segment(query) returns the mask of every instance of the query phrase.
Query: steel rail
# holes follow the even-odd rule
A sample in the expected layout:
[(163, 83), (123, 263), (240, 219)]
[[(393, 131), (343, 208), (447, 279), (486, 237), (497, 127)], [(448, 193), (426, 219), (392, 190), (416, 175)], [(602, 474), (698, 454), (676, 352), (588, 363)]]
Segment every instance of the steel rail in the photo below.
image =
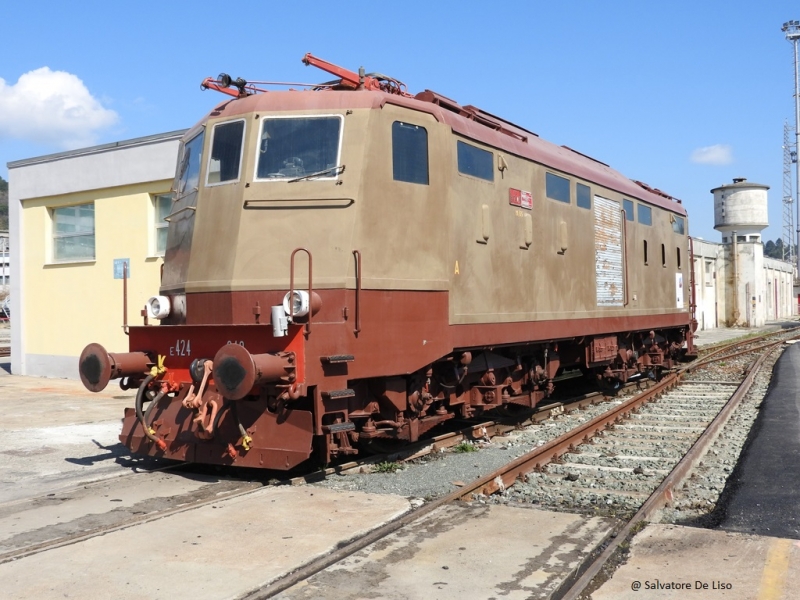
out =
[(755, 378), (769, 354), (764, 352), (751, 366), (744, 380), (721, 410), (689, 450), (662, 482), (660, 486), (652, 493), (636, 513), (621, 529), (564, 595), (559, 600), (575, 600), (583, 593), (621, 544), (627, 540), (636, 526), (646, 521), (657, 511), (663, 508), (673, 497), (673, 490), (681, 484), (696, 465), (749, 391)]
[(478, 491), (486, 496), (510, 487), (516, 479), (557, 459), (562, 455), (573, 450), (579, 445), (589, 441), (593, 436), (623, 419), (646, 403), (676, 385), (679, 380), (679, 375), (674, 373), (665, 377), (654, 386), (631, 398), (612, 409), (579, 426), (575, 429), (525, 454), (508, 464), (471, 484), (461, 490), (461, 497), (465, 498)]
[[(238, 600), (264, 600), (278, 594), (402, 528), (422, 518), (442, 506), (461, 500), (475, 493), (487, 493), (501, 488), (495, 480), (505, 468), (481, 477), (454, 491), (408, 512), (384, 524), (329, 554), (318, 558), (290, 573), (248, 594), (239, 597)], [(540, 447), (506, 466), (516, 470), (511, 482), (516, 478), (522, 464), (530, 464), (529, 471), (553, 457), (567, 451), (589, 435), (590, 430), (599, 431), (605, 428), (606, 424), (618, 420), (620, 414), (635, 410), (642, 403), (672, 386), (678, 377), (673, 374), (648, 390), (575, 430), (578, 434), (568, 434)], [(610, 414), (609, 420), (604, 418)]]
[[(408, 512), (353, 540), (329, 554), (317, 558), (295, 570), (237, 598), (237, 600), (266, 600), (309, 578), (315, 574), (435, 511), (441, 506), (469, 498), (475, 493), (489, 494), (509, 486), (518, 478), (569, 451), (612, 424), (618, 422), (647, 402), (676, 385), (684, 377), (685, 371), (670, 374), (655, 385), (609, 411), (554, 440), (522, 456), (503, 467), (477, 479), (454, 491)], [(718, 430), (724, 423), (719, 414), (708, 427)], [(728, 345), (728, 348), (751, 342), (753, 338)], [(752, 368), (749, 382), (754, 377), (756, 369)], [(733, 408), (721, 410), (728, 416)], [(625, 537), (618, 535), (616, 539), (621, 542)], [(663, 483), (654, 494), (663, 488)], [(672, 486), (667, 487), (671, 495)], [(766, 355), (761, 356), (759, 362), (763, 360)], [(746, 391), (740, 393), (743, 398)], [(592, 556), (598, 554), (596, 549)]]

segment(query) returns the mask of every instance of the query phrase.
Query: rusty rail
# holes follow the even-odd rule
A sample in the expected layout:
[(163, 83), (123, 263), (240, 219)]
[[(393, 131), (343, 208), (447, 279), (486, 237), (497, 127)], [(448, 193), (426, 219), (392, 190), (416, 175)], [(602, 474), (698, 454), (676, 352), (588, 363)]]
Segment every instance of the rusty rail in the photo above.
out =
[(673, 490), (681, 484), (717, 436), (719, 432), (750, 389), (754, 379), (767, 357), (767, 353), (763, 353), (751, 366), (744, 380), (704, 432), (659, 486), (648, 498), (633, 517), (615, 536), (566, 593), (561, 596), (562, 600), (575, 600), (580, 596), (621, 544), (626, 541), (636, 526), (647, 520), (658, 510), (664, 507), (673, 498)]
[[(570, 432), (526, 454), (498, 470), (479, 478), (463, 487), (408, 512), (325, 556), (317, 558), (299, 569), (245, 596), (240, 600), (264, 600), (272, 597), (383, 538), (429, 514), (441, 506), (471, 497), (475, 493), (489, 494), (511, 485), (519, 477), (555, 459), (574, 448), (608, 426), (620, 420), (647, 402), (676, 385), (688, 371), (684, 369), (677, 373), (670, 374), (652, 387), (615, 408)], [(736, 401), (730, 400), (687, 454), (678, 464), (635, 516), (646, 515), (628, 524), (612, 543), (616, 547), (624, 540), (635, 524), (653, 512), (653, 506), (668, 496), (694, 464), (697, 456), (705, 450), (702, 440), (708, 436), (706, 444), (711, 442), (748, 390), (766, 355), (762, 355), (734, 394)], [(611, 553), (603, 552), (598, 559), (585, 570), (583, 575), (567, 593), (581, 592), (595, 576), (589, 572), (596, 573)], [(739, 344), (750, 343), (754, 338), (737, 342)]]

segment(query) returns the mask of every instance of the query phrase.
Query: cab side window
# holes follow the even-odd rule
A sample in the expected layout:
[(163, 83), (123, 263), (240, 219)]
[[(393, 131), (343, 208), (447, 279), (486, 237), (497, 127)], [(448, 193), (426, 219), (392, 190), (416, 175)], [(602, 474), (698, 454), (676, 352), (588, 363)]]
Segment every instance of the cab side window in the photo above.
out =
[(218, 124), (214, 127), (207, 179), (207, 184), (221, 183), (239, 180), (245, 123), (242, 119), (237, 121)]
[(429, 181), (428, 146), (426, 129), (421, 126), (395, 121), (392, 126), (393, 180), (428, 185)]
[(463, 174), (469, 175), (489, 181), (494, 181), (493, 158), (492, 153), (482, 149), (465, 143), (461, 141), (457, 141), (457, 155), (458, 171)]

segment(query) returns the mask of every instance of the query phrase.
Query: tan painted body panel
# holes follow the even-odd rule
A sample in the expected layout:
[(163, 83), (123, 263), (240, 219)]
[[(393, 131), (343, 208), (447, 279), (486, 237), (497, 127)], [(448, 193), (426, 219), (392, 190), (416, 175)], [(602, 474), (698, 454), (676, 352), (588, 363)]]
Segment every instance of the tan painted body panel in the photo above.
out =
[[(475, 124), (430, 103), (372, 92), (278, 92), (223, 103), (204, 124), (206, 129), (204, 157), (208, 155), (214, 125), (239, 119), (246, 120), (241, 176), (234, 182), (205, 186), (207, 159), (201, 171), (197, 210), (181, 217), (193, 221), (191, 252), (182, 254), (189, 266), (171, 270), (186, 277), (165, 277), (162, 293), (289, 290), (289, 256), (296, 247), (311, 251), (315, 289), (355, 289), (355, 249), (362, 257), (362, 288), (378, 290), (449, 290), (449, 323), (458, 324), (579, 319), (682, 313), (689, 314), (687, 237), (673, 232), (669, 214), (685, 216), (682, 206), (644, 190), (602, 164), (531, 136), (526, 142)], [(343, 115), (341, 162), (347, 168), (335, 179), (315, 179), (295, 182), (255, 180), (259, 127), (263, 117), (291, 115)], [(575, 182), (589, 185), (592, 193), (617, 202), (646, 200), (653, 212), (652, 227), (628, 220), (625, 225), (626, 306), (598, 307), (595, 286), (595, 259), (594, 211), (576, 206)], [(392, 180), (392, 123), (396, 120), (423, 126), (428, 132), (429, 186)], [(458, 173), (456, 140), (491, 151), (495, 174), (493, 182)], [(571, 204), (550, 199), (545, 196), (545, 175), (548, 171), (571, 179)], [(532, 211), (509, 204), (509, 188), (532, 193)], [(296, 264), (296, 286), (307, 287), (307, 261), (301, 253)], [(677, 309), (675, 273), (687, 272), (683, 287), (683, 308)], [(649, 264), (643, 264), (643, 240), (648, 242)], [(661, 265), (661, 243), (665, 245), (666, 267)], [(684, 264), (676, 265), (678, 247)]]
[[(152, 425), (129, 408), (120, 440), (136, 452), (190, 461), (288, 469), (308, 459), (315, 446), (322, 462), (354, 454), (377, 438), (414, 441), (446, 419), (471, 416), (509, 404), (531, 408), (554, 392), (553, 381), (562, 369), (581, 369), (611, 388), (630, 377), (655, 376), (691, 350), (687, 235), (673, 233), (673, 221), (687, 217), (682, 205), (628, 179), (606, 165), (476, 109), (461, 106), (428, 91), (414, 98), (373, 91), (266, 92), (223, 102), (187, 134), (178, 167), (161, 288), (174, 309), (160, 327), (130, 327), (130, 353), (116, 355), (95, 344), (84, 350), (79, 371), (88, 384), (102, 390), (113, 372), (148, 387), (152, 375), (141, 382), (141, 361), (167, 361), (159, 382), (177, 395), (161, 395)], [(278, 308), (288, 290), (310, 289), (309, 273), (322, 308), (298, 319)], [(411, 140), (397, 166), (407, 180), (422, 182), (420, 128), (426, 131), (428, 161), (427, 184), (396, 180), (393, 150), (394, 122), (402, 144)], [(491, 166), (474, 157), (474, 176), (459, 171), (459, 142), (490, 152)], [(625, 201), (651, 206), (652, 225), (619, 218)], [(547, 173), (569, 179), (569, 203), (546, 197)], [(262, 131), (264, 120), (325, 116), (319, 127), (276, 121)], [(577, 206), (576, 184), (588, 185), (593, 208)], [(340, 144), (334, 161), (331, 118), (340, 122)], [(239, 127), (243, 131), (238, 174), (234, 171)], [(235, 407), (246, 396), (250, 413), (237, 415)], [(268, 162), (258, 178), (258, 160), (263, 154)], [(210, 371), (213, 388), (203, 387)]]

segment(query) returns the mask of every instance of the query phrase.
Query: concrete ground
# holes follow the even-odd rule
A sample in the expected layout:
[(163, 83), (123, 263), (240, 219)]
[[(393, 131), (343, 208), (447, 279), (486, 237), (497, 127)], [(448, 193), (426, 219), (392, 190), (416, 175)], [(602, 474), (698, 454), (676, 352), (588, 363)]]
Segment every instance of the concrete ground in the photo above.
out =
[[(196, 600), (237, 598), (337, 547), (343, 542), (409, 510), (410, 501), (402, 497), (304, 487), (269, 487), (195, 508), (0, 564), (0, 597), (11, 599), (90, 598)], [(133, 394), (111, 386), (99, 394), (86, 392), (78, 381), (0, 375), (0, 530), (0, 554), (100, 525), (112, 527), (128, 514), (144, 513), (202, 492), (208, 498), (231, 490), (213, 478), (179, 474), (147, 473), (123, 477), (159, 465), (152, 461), (132, 458), (117, 440), (122, 410), (133, 402)], [(571, 515), (503, 507), (461, 508), (431, 516), (413, 529), (360, 552), (341, 568), (356, 568), (345, 597), (339, 587), (304, 587), (299, 597), (357, 598), (377, 588), (384, 597), (407, 598), (412, 591), (418, 597), (485, 597), (494, 592), (513, 598), (527, 598), (537, 589), (554, 589), (575, 568), (583, 548), (594, 546), (611, 528), (610, 522)], [(412, 574), (416, 583), (409, 589), (407, 580)]]
[(357, 553), (277, 596), (281, 600), (357, 600), (363, 598), (376, 598), (397, 600), (458, 599), (496, 599), (519, 600), (547, 598), (580, 563), (587, 548), (595, 548), (610, 532), (614, 522), (610, 519), (588, 518), (578, 515), (504, 506), (449, 506), (439, 508), (426, 518)]
[(800, 587), (800, 541), (671, 525), (648, 525), (633, 539), (630, 557), (601, 588), (592, 594), (592, 600), (623, 600), (693, 598), (722, 598), (740, 600), (792, 600), (797, 598)]
[[(0, 598), (163, 598), (196, 600), (234, 598), (304, 564), (360, 532), (369, 530), (409, 509), (406, 498), (300, 487), (263, 489), (83, 541), (0, 564)], [(133, 394), (111, 386), (101, 394), (88, 394), (77, 381), (9, 376), (0, 366), (0, 547), (19, 539), (20, 530), (46, 538), (47, 528), (109, 512), (109, 502), (127, 506), (151, 498), (191, 493), (209, 483), (190, 478), (169, 482), (157, 473), (117, 481), (117, 477), (158, 465), (130, 457), (117, 438), (123, 407), (131, 405)], [(579, 553), (607, 534), (610, 523), (559, 513), (503, 507), (460, 508), (436, 521), (433, 515), (412, 529), (365, 550), (283, 594), (282, 598), (457, 598), (505, 598), (542, 597), (540, 590), (552, 590), (576, 563)], [(793, 541), (735, 533), (652, 524), (634, 539), (631, 558), (593, 597), (627, 597), (634, 582), (706, 582), (710, 588), (691, 592), (697, 598), (721, 595), (732, 598), (795, 597), (781, 590), (799, 589), (800, 547)], [(60, 493), (100, 479), (103, 498), (91, 496), (89, 487), (54, 505), (26, 499), (68, 495)], [(699, 334), (702, 346), (750, 334), (755, 330), (721, 330)], [(676, 597), (672, 592), (641, 589), (638, 597)], [(713, 590), (714, 582), (731, 583), (732, 589)]]

